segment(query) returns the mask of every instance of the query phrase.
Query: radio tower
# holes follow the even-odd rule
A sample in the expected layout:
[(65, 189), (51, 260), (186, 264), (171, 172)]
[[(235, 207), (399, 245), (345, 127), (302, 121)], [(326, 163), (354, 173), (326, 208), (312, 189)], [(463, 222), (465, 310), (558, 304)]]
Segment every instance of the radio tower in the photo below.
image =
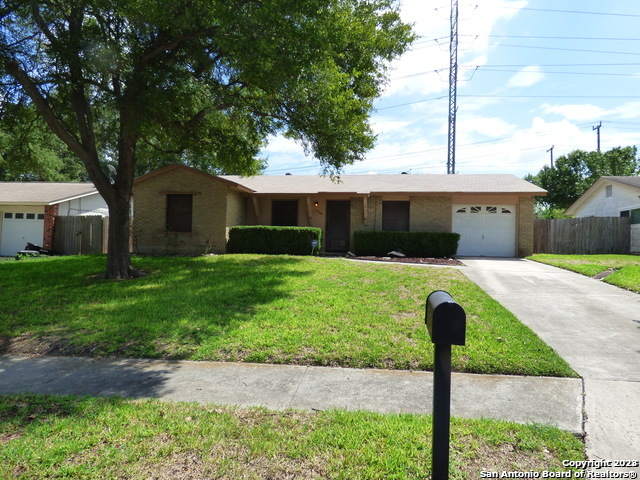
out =
[(449, 101), (448, 134), (448, 147), (447, 174), (455, 174), (455, 147), (456, 125), (456, 114), (457, 108), (456, 104), (457, 86), (457, 71), (458, 67), (457, 62), (458, 40), (458, 0), (451, 0), (451, 12), (450, 21), (451, 25), (450, 42), (450, 59), (449, 82)]

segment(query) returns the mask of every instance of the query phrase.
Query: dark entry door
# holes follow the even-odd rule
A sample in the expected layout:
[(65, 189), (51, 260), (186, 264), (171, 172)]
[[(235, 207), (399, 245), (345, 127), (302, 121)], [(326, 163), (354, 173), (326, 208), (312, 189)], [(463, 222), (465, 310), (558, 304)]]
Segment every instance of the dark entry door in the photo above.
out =
[(326, 246), (325, 250), (328, 252), (347, 252), (349, 247), (350, 229), (350, 201), (327, 201), (326, 238)]

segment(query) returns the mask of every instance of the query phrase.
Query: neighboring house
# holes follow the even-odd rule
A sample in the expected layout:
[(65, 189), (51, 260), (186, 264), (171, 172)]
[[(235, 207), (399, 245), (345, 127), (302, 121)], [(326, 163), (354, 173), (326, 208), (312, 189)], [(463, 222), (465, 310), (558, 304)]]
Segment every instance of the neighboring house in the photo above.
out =
[(295, 175), (242, 177), (236, 176), (215, 176), (182, 165), (171, 165), (135, 179), (134, 187), (133, 243), (135, 252), (146, 254), (198, 254), (206, 252), (224, 253), (228, 228), (237, 225), (280, 225), (321, 227), (324, 232), (324, 248), (326, 252), (346, 252), (353, 249), (353, 232), (359, 230), (387, 230), (457, 232), (461, 234), (458, 255), (511, 257), (531, 255), (533, 248), (534, 197), (547, 194), (544, 190), (513, 175), (342, 175), (337, 179), (320, 176)]
[(640, 176), (602, 176), (588, 190), (565, 211), (566, 215), (578, 217), (630, 217), (631, 223), (631, 253), (640, 253)]
[(106, 204), (92, 183), (70, 182), (66, 183), (54, 182), (0, 182), (0, 256), (12, 256), (24, 248), (27, 242), (39, 245), (46, 249), (52, 249), (53, 235), (53, 229), (56, 215), (108, 215), (108, 210)]

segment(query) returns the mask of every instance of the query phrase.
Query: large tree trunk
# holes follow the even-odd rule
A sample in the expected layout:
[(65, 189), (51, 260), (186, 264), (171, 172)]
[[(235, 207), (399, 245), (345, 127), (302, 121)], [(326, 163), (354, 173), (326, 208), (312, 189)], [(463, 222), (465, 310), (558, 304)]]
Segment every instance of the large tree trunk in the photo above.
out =
[(125, 195), (116, 195), (114, 200), (109, 203), (109, 216), (108, 247), (107, 262), (105, 276), (109, 279), (115, 279), (119, 280), (129, 278), (137, 275), (131, 264), (130, 257), (130, 207), (129, 196)]
[(130, 214), (130, 202), (132, 194), (135, 171), (137, 136), (131, 129), (131, 113), (126, 107), (121, 110), (121, 124), (118, 153), (118, 164), (115, 182), (106, 189), (107, 195), (103, 194), (109, 208), (110, 217), (109, 222), (107, 263), (105, 274), (106, 278), (120, 280), (140, 276), (139, 272), (132, 267), (130, 259), (130, 229), (131, 225)]
[[(134, 116), (127, 105), (120, 110), (121, 116), (118, 155), (118, 164), (115, 182), (106, 189), (108, 194), (103, 196), (109, 208), (110, 217), (109, 222), (107, 263), (105, 274), (106, 278), (120, 280), (140, 276), (139, 272), (132, 267), (130, 259), (130, 201), (132, 196), (133, 184), (135, 173), (137, 135), (131, 121)], [(96, 177), (103, 178), (96, 172)]]

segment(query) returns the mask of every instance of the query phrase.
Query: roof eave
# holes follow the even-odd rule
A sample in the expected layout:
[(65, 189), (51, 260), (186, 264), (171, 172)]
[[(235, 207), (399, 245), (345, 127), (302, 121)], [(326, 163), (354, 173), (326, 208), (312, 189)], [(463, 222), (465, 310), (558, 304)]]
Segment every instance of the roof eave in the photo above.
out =
[(217, 180), (246, 193), (255, 193), (255, 191), (243, 185), (228, 179), (220, 175), (214, 175), (185, 165), (177, 164), (171, 164), (143, 175), (134, 179), (134, 185), (138, 184), (162, 174), (177, 169), (182, 169), (190, 171), (196, 174), (201, 175), (212, 180)]
[(96, 195), (100, 195), (98, 191), (94, 189), (94, 191), (84, 193), (58, 199), (55, 199), (48, 202), (47, 205), (52, 205), (61, 203), (89, 196)]

